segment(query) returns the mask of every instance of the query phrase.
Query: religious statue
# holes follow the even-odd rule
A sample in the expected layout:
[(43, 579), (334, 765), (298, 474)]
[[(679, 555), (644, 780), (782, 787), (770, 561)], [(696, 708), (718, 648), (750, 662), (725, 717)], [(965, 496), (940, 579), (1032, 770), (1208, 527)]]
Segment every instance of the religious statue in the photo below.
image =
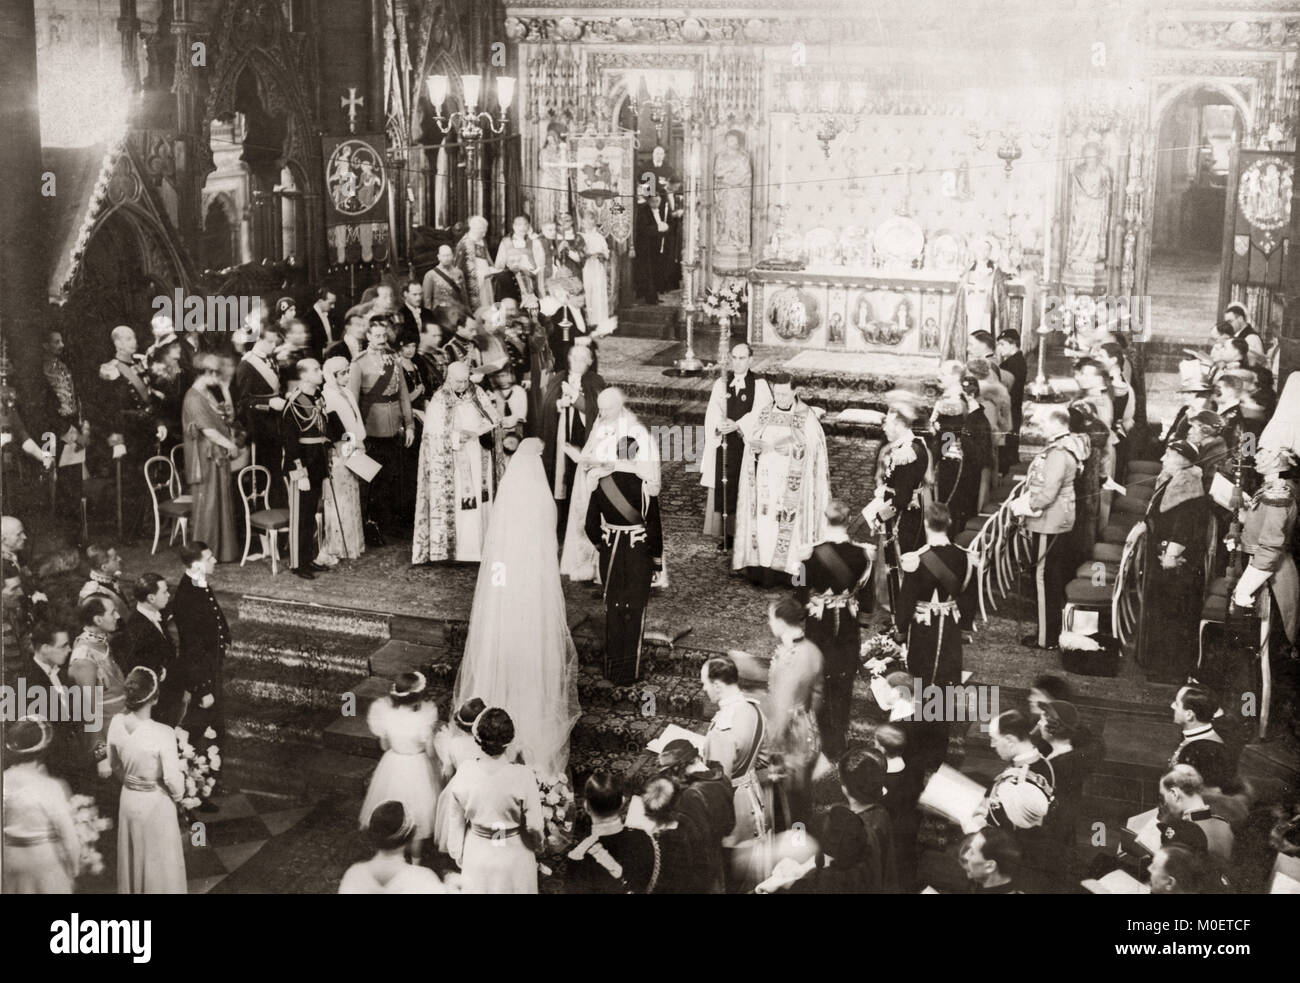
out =
[(1110, 221), (1110, 200), (1113, 181), (1110, 169), (1103, 163), (1101, 147), (1095, 142), (1089, 142), (1082, 150), (1083, 160), (1071, 171), (1069, 206), (1070, 210), (1069, 229), (1065, 258), (1065, 277), (1082, 281), (1081, 285), (1093, 287), (1104, 272)]
[(743, 146), (741, 133), (734, 129), (727, 132), (724, 147), (714, 159), (713, 170), (714, 203), (713, 246), (715, 267), (726, 270), (750, 266), (752, 185), (753, 173), (748, 153)]

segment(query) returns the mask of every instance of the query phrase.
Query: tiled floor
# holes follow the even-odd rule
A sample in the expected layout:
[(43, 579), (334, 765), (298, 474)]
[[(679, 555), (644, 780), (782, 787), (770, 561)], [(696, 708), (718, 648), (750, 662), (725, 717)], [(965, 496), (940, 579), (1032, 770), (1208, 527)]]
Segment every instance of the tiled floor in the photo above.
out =
[(237, 792), (215, 798), (219, 813), (198, 813), (197, 820), (203, 827), (197, 830), (191, 823), (189, 837), (185, 842), (186, 868), (190, 894), (206, 894), (250, 860), (273, 838), (287, 834), (312, 810), (311, 804), (286, 808), (286, 800), (251, 792)]

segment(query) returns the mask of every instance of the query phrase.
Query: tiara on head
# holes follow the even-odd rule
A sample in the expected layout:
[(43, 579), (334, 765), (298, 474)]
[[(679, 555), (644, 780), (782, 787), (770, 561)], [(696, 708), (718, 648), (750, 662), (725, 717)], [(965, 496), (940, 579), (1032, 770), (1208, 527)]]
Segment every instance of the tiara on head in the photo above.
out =
[(417, 671), (412, 674), (416, 677), (416, 683), (412, 688), (403, 692), (398, 690), (396, 681), (390, 689), (390, 696), (399, 697), (406, 697), (418, 695), (424, 692), (426, 688), (426, 677), (421, 673)]

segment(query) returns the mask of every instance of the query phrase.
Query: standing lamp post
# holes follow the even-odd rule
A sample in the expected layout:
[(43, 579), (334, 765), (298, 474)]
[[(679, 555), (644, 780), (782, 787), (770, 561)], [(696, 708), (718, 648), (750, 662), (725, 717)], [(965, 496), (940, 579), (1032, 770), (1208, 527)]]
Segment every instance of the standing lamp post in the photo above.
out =
[(478, 110), (483, 78), (478, 75), (462, 75), (461, 80), (463, 110), (454, 111), (444, 117), (443, 108), (449, 91), (449, 78), (445, 75), (431, 75), (427, 80), (427, 91), (435, 112), (434, 121), (443, 135), (457, 129), (460, 142), (466, 147), (467, 169), (471, 183), (472, 212), (480, 215), (483, 210), (483, 177), (481, 173), (481, 145), (486, 131), (498, 136), (507, 127), (507, 111), (513, 99), (516, 81), (513, 77), (503, 76), (496, 77), (496, 90), (499, 112), (495, 118), (490, 112)]

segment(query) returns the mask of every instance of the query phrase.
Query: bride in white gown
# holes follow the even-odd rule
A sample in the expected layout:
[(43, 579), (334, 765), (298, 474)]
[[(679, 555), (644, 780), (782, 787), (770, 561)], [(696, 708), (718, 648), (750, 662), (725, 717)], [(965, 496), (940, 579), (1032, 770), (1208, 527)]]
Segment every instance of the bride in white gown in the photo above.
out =
[(570, 733), (581, 712), (577, 692), (578, 658), (569, 631), (559, 571), (555, 505), (542, 463), (542, 442), (535, 437), (521, 441), (501, 481), (484, 543), (465, 649), (453, 692), (453, 707), (477, 696), (488, 706), (503, 707), (514, 721), (517, 746), (543, 781), (566, 773)]

